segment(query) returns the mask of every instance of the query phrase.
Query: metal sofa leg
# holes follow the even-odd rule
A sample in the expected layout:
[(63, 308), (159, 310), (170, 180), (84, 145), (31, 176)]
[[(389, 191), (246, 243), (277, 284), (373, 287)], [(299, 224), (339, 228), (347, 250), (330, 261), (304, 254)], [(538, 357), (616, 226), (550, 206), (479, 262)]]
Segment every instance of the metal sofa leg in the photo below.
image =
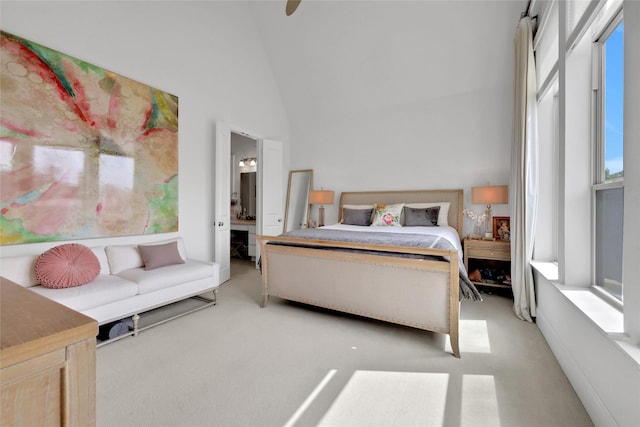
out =
[(133, 336), (137, 336), (138, 334), (138, 322), (140, 318), (141, 317), (137, 314), (136, 314), (132, 317), (133, 323)]

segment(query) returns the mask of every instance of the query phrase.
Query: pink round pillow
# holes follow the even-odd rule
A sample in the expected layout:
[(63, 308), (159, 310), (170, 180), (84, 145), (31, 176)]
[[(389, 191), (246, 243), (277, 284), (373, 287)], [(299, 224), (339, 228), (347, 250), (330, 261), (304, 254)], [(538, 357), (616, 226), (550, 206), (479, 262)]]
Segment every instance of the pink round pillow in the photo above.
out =
[(84, 245), (73, 243), (56, 246), (45, 252), (38, 257), (35, 264), (35, 275), (38, 280), (44, 287), (51, 288), (65, 288), (79, 286), (87, 283), (96, 278), (100, 272), (100, 262), (94, 253)]

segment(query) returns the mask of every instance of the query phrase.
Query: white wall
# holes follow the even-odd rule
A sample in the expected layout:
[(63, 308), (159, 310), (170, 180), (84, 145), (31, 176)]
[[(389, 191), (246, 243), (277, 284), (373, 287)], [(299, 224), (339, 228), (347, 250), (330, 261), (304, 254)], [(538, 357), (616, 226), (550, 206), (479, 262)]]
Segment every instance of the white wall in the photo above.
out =
[[(335, 204), (326, 207), (326, 223), (337, 221), (339, 194), (344, 191), (456, 188), (465, 189), (465, 206), (482, 213), (485, 206), (471, 205), (470, 187), (480, 185), (509, 183), (513, 113), (514, 33), (524, 2), (411, 2), (399, 4), (392, 2), (377, 2), (375, 7), (362, 7), (356, 2), (344, 6), (331, 3), (321, 10), (320, 3), (312, 11), (328, 21), (338, 21), (331, 34), (323, 35), (331, 40), (335, 50), (320, 50), (311, 58), (339, 58), (333, 66), (306, 71), (302, 75), (315, 89), (306, 101), (294, 93), (284, 93), (286, 99), (295, 99), (303, 104), (295, 111), (291, 111), (291, 166), (295, 169), (314, 168), (314, 187), (335, 190)], [(373, 39), (382, 47), (395, 43), (390, 57), (381, 57), (374, 47), (358, 41)], [(317, 85), (327, 92), (336, 93), (334, 106), (328, 105), (329, 97), (318, 92)], [(494, 206), (494, 215), (509, 215), (508, 205)], [(337, 86), (327, 87), (323, 72)], [(472, 225), (465, 220), (465, 233), (472, 232)], [(343, 86), (354, 80), (355, 89)], [(312, 209), (312, 218), (317, 218), (317, 206)], [(424, 78), (415, 79), (416, 68)], [(273, 44), (285, 42), (279, 38)], [(354, 73), (362, 79), (353, 78)]]
[[(511, 128), (512, 114), (511, 85), (500, 88), (489, 88), (476, 92), (394, 109), (364, 113), (317, 123), (294, 124), (291, 138), (297, 142), (292, 147), (292, 168), (314, 168), (314, 187), (336, 190), (336, 204), (326, 207), (326, 224), (337, 221), (339, 193), (345, 191), (421, 189), (438, 188), (463, 188), (465, 192), (465, 205), (479, 212), (484, 211), (484, 206), (471, 205), (470, 186), (508, 183), (510, 170), (510, 146)], [(508, 215), (508, 207), (494, 206), (494, 215)], [(467, 232), (472, 232), (471, 224), (466, 223)], [(311, 214), (317, 219), (317, 211)]]
[[(222, 119), (234, 129), (241, 129), (254, 135), (282, 140), (288, 152), (289, 123), (267, 59), (246, 4), (241, 2), (154, 2), (70, 1), (66, 2), (46, 1), (42, 2), (2, 1), (0, 5), (0, 22), (3, 30), (179, 96), (179, 233), (185, 237), (191, 258), (212, 259), (212, 239), (202, 238), (211, 234), (213, 194), (214, 123), (216, 119)], [(33, 244), (1, 247), (3, 256), (40, 251), (52, 244)], [(130, 242), (132, 238), (101, 239), (101, 242)], [(166, 238), (162, 236), (145, 236), (144, 240)]]
[[(383, 59), (372, 53), (367, 64), (379, 80), (385, 75), (374, 72), (379, 64), (387, 74), (404, 68), (403, 59), (426, 73), (419, 83), (406, 87), (391, 74), (387, 85), (371, 98), (357, 85), (346, 108), (335, 108), (340, 114), (309, 108), (297, 97), (287, 114), (296, 114), (289, 137), (289, 122), (279, 93), (288, 93), (282, 80), (276, 85), (270, 67), (288, 67), (273, 50), (269, 50), (271, 66), (262, 47), (267, 43), (251, 18), (256, 6), (240, 2), (31, 2), (3, 1), (0, 6), (2, 29), (177, 95), (180, 100), (180, 234), (184, 235), (192, 256), (211, 258), (211, 242), (201, 238), (211, 223), (214, 120), (223, 119), (235, 130), (285, 141), (285, 169), (314, 169), (315, 186), (336, 190), (336, 205), (327, 207), (327, 223), (337, 219), (337, 198), (342, 191), (385, 189), (464, 188), (466, 206), (480, 212), (484, 207), (470, 204), (470, 186), (509, 183), (513, 74), (513, 34), (523, 2), (435, 2), (398, 4), (411, 9), (399, 12), (393, 3), (378, 2), (365, 6), (369, 17), (360, 32), (378, 30), (378, 34), (357, 34), (357, 41), (373, 37), (381, 43), (394, 43), (393, 55), (386, 64), (375, 63)], [(334, 42), (315, 47), (309, 54), (330, 60)], [(349, 20), (340, 34), (327, 33), (337, 40), (354, 40), (354, 28)], [(324, 80), (324, 75), (298, 75), (302, 86), (313, 86)], [(4, 255), (40, 249), (35, 245), (1, 248)], [(344, 4), (355, 17), (365, 13), (364, 3)], [(508, 206), (494, 206), (494, 215), (508, 215)], [(351, 74), (338, 60), (331, 68)], [(420, 44), (404, 45), (405, 38), (422, 40)], [(382, 107), (384, 99), (403, 102)], [(375, 98), (376, 108), (361, 103)], [(451, 23), (456, 29), (445, 34)], [(404, 20), (410, 12), (410, 27)], [(384, 33), (394, 27), (395, 34)], [(347, 57), (357, 52), (346, 51)]]

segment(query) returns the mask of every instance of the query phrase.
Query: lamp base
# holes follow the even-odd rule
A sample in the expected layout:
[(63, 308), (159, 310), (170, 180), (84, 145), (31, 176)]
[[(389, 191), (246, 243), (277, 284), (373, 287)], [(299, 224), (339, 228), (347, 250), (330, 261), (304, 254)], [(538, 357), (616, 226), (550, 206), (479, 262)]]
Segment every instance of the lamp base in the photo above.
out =
[(493, 239), (493, 231), (492, 216), (492, 212), (491, 205), (487, 205), (487, 208), (485, 212), (486, 220), (485, 232), (484, 237), (486, 239)]
[(325, 210), (323, 206), (320, 206), (319, 211), (319, 215), (318, 226), (321, 227), (325, 225), (324, 220), (324, 218)]

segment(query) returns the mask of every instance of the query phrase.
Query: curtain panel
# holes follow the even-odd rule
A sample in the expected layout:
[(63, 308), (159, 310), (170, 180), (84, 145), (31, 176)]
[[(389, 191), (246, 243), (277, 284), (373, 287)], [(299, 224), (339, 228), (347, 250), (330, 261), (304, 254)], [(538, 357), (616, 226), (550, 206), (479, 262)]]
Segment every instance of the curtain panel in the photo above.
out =
[(515, 35), (515, 93), (514, 116), (514, 134), (512, 150), (512, 164), (510, 189), (511, 211), (511, 233), (512, 285), (514, 297), (514, 312), (520, 319), (532, 322), (536, 315), (536, 299), (533, 275), (530, 263), (532, 258), (537, 204), (538, 174), (537, 106), (536, 93), (537, 89), (533, 48), (532, 20), (526, 16), (520, 19)]

